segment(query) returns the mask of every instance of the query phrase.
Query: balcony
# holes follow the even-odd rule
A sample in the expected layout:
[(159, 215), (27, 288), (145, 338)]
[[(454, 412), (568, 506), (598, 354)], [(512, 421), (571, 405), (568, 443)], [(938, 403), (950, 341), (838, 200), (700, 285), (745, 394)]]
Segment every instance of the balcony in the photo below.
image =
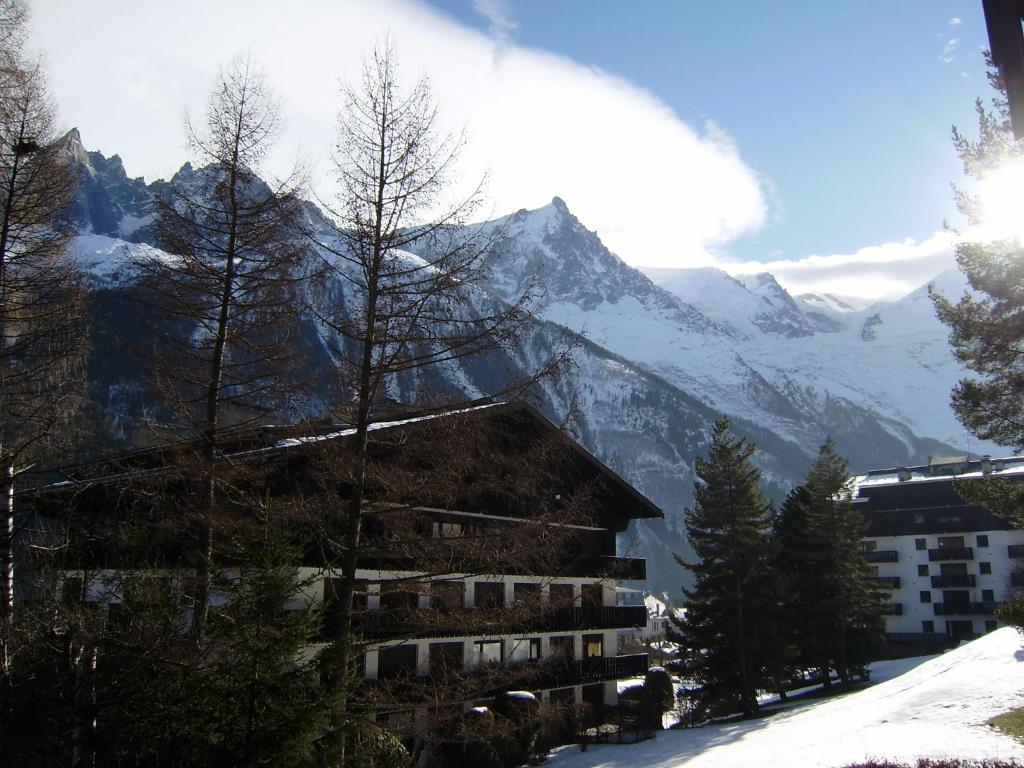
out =
[(869, 580), (884, 587), (892, 589), (898, 589), (900, 586), (900, 576), (872, 576)]
[(962, 560), (974, 560), (973, 548), (969, 547), (941, 547), (934, 549), (928, 549), (929, 561), (934, 562)]
[(902, 615), (903, 612), (902, 603), (888, 603), (882, 605), (881, 614), (884, 615)]
[(1024, 572), (1012, 572), (1011, 575), (1011, 586), (1018, 587), (1024, 587)]
[(1008, 545), (1008, 556), (1011, 558), (1024, 558), (1024, 544), (1016, 544), (1012, 545)]
[(536, 691), (602, 681), (645, 676), (649, 663), (647, 653), (623, 656), (603, 657), (575, 660), (555, 656), (539, 661), (531, 661), (514, 664), (490, 664), (466, 671), (457, 671), (421, 677), (409, 673), (389, 679), (364, 680), (354, 697), (361, 704), (373, 706), (398, 702), (408, 705), (436, 701), (439, 686), (449, 701), (470, 701), (492, 696), (501, 691), (516, 690)]
[(591, 556), (580, 559), (571, 565), (569, 575), (583, 577), (600, 577), (624, 580), (646, 580), (646, 560), (642, 558), (619, 557), (613, 556)]
[[(649, 663), (647, 653), (622, 656), (600, 657), (578, 660), (547, 659), (538, 664), (520, 665), (521, 674), (515, 677), (511, 682), (517, 687), (530, 690), (559, 687), (608, 680), (614, 680), (645, 676)], [(502, 687), (507, 690), (510, 686), (507, 684)]]
[(976, 576), (973, 574), (948, 574), (946, 575), (936, 575), (931, 577), (931, 584), (933, 588), (966, 587), (976, 587)]
[(994, 601), (983, 601), (985, 602), (943, 603), (933, 603), (934, 613), (937, 616), (978, 615), (992, 615), (1001, 603)]
[(898, 561), (898, 551), (894, 550), (875, 550), (867, 552), (862, 552), (863, 559), (869, 563), (894, 563)]
[(532, 632), (553, 632), (592, 629), (614, 629), (641, 628), (647, 625), (648, 617), (646, 606), (588, 606), (545, 610), (538, 606), (535, 610), (519, 605), (510, 608), (482, 611), (463, 609), (445, 611), (425, 609), (383, 610), (367, 610), (356, 617), (356, 625), (363, 638), (375, 640), (402, 638), (422, 638), (467, 636), (477, 634), (526, 634)]

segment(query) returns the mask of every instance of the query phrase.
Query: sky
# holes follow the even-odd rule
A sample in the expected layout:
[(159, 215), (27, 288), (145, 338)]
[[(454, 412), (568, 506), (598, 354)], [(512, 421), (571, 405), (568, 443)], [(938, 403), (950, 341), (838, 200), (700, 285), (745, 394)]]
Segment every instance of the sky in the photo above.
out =
[(313, 191), (329, 202), (339, 83), (357, 75), (360, 59), (386, 38), (397, 48), (406, 80), (428, 75), (446, 127), (467, 130), (459, 177), (467, 188), (486, 175), (488, 203), (482, 217), (545, 205), (556, 195), (617, 254), (632, 266), (719, 267), (735, 274), (770, 270), (791, 292), (826, 291), (863, 300), (898, 297), (953, 265), (954, 234), (942, 230), (944, 221), (958, 222), (950, 188), (963, 174), (950, 142), (950, 125), (974, 130), (973, 101), (988, 94), (981, 49), (987, 45), (980, 0), (774, 0), (770, 3), (662, 0), (628, 3), (615, 0), (311, 0), (288, 4), (258, 0), (178, 0), (168, 3), (115, 0), (34, 0), (32, 43), (43, 52), (63, 126), (79, 128), (87, 148), (120, 155), (130, 176), (167, 177), (188, 158), (182, 115), (200, 116), (221, 65), (246, 52), (258, 60), (281, 98), (284, 127), (265, 170), (281, 175), (297, 160), (313, 169)]

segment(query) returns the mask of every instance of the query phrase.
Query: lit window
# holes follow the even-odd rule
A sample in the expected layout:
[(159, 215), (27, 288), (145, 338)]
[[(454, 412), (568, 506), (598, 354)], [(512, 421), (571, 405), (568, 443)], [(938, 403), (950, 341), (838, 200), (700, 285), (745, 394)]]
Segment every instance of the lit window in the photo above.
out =
[(477, 662), (481, 665), (495, 663), (501, 663), (503, 659), (502, 646), (502, 641), (498, 640), (492, 641), (478, 641), (475, 643), (477, 654)]

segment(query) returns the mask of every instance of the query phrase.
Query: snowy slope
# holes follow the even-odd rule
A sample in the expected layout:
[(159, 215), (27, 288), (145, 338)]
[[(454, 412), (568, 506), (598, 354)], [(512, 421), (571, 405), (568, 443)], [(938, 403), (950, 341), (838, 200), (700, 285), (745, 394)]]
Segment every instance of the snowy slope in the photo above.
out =
[[(984, 724), (989, 718), (1024, 705), (1024, 654), (1019, 633), (1010, 628), (1003, 628), (954, 650), (922, 662), (905, 673), (853, 694), (801, 706), (762, 719), (658, 733), (657, 739), (632, 746), (596, 746), (581, 754), (575, 746), (559, 749), (548, 764), (555, 768), (732, 768), (751, 765), (760, 768), (835, 768), (875, 757), (912, 762), (921, 757), (1024, 758), (1024, 745)], [(879, 662), (881, 673), (906, 662)]]

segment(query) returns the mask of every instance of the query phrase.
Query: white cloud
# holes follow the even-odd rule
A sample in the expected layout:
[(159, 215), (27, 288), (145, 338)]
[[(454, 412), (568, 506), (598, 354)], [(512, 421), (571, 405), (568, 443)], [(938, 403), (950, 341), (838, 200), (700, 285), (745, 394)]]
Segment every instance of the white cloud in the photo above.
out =
[[(429, 74), (446, 122), (469, 129), (461, 176), (469, 186), (489, 169), (492, 208), (481, 215), (544, 205), (556, 194), (615, 251), (634, 263), (674, 266), (709, 263), (711, 255), (742, 234), (758, 230), (768, 218), (767, 185), (744, 162), (732, 139), (712, 123), (694, 128), (680, 119), (657, 97), (622, 78), (551, 53), (503, 43), (412, 0), (390, 2), (314, 0), (287, 6), (267, 0), (185, 0), (162, 4), (109, 0), (100, 7), (77, 0), (51, 0), (34, 6), (35, 44), (48, 52), (53, 90), (66, 123), (79, 126), (86, 146), (122, 156), (129, 174), (152, 178), (170, 175), (185, 160), (181, 127), (184, 108), (200, 116), (219, 65), (247, 49), (261, 62), (284, 101), (285, 132), (267, 163), (271, 171), (282, 172), (301, 153), (318, 166), (318, 191), (330, 194), (329, 152), (333, 142), (339, 78), (356, 73), (360, 58), (387, 34), (397, 47), (405, 75)], [(493, 34), (509, 34), (514, 23), (503, 2), (477, 0), (476, 8), (490, 19)]]
[(794, 294), (809, 292), (825, 292), (867, 300), (885, 300), (898, 298), (923, 285), (943, 271), (955, 267), (955, 247), (959, 238), (955, 233), (943, 230), (920, 242), (910, 238), (903, 241), (865, 247), (849, 254), (814, 255), (791, 261), (724, 263), (718, 266), (734, 275), (762, 272), (771, 272), (786, 289)]
[(949, 38), (940, 56), (941, 61), (945, 63), (952, 63), (955, 59), (954, 54), (960, 42), (959, 38), (954, 36)]
[(489, 33), (498, 41), (503, 44), (507, 44), (510, 40), (512, 34), (518, 26), (514, 19), (510, 8), (506, 0), (473, 0), (474, 10), (489, 22)]
[(961, 23), (961, 19), (958, 17), (951, 17), (948, 22), (948, 26), (953, 27), (958, 27)]

